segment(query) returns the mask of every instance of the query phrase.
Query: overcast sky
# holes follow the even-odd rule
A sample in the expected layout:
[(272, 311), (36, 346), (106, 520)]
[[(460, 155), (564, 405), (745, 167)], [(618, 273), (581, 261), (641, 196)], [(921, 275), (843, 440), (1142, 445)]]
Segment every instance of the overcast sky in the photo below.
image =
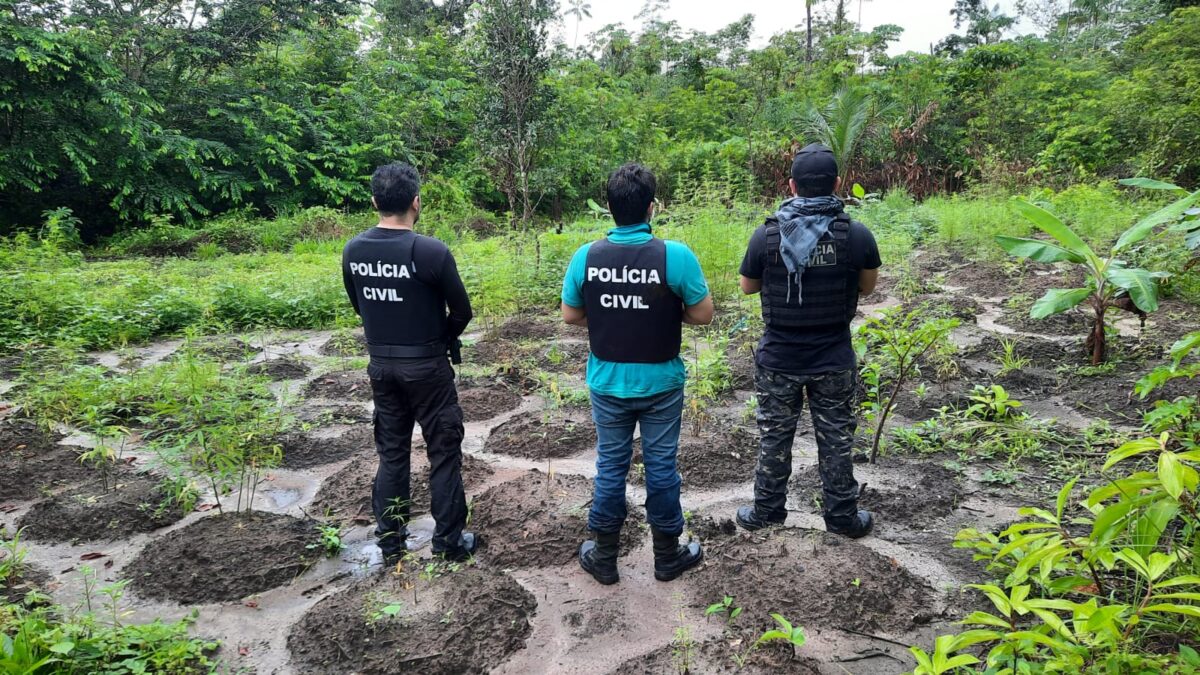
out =
[[(755, 16), (755, 37), (752, 46), (761, 46), (775, 33), (803, 27), (805, 17), (804, 0), (673, 0), (665, 18), (676, 21), (685, 29), (711, 32), (732, 23), (748, 12)], [(893, 55), (911, 51), (929, 52), (930, 43), (935, 43), (955, 30), (950, 12), (955, 0), (865, 0), (862, 4), (862, 23), (865, 31), (882, 24), (897, 24), (905, 29), (898, 43), (894, 43), (890, 51)], [(592, 18), (583, 20), (579, 33), (582, 44), (588, 34), (610, 23), (622, 23), (637, 33), (636, 17), (645, 0), (591, 0)], [(569, 45), (573, 44), (575, 33), (575, 18), (566, 17), (562, 30), (564, 41)], [(858, 0), (850, 0), (850, 19), (857, 22), (859, 7)], [(1014, 0), (999, 0), (1002, 7), (1008, 14), (1014, 14)], [(568, 0), (562, 0), (561, 5), (564, 11), (570, 6)], [(833, 4), (827, 0), (823, 5), (827, 7)]]

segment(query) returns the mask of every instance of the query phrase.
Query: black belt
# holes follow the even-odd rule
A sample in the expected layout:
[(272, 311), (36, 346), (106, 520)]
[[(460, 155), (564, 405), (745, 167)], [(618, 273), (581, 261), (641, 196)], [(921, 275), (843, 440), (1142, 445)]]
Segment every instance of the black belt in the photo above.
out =
[(368, 353), (372, 356), (390, 358), (431, 358), (448, 355), (448, 348), (443, 344), (433, 345), (412, 346), (404, 345), (368, 345)]

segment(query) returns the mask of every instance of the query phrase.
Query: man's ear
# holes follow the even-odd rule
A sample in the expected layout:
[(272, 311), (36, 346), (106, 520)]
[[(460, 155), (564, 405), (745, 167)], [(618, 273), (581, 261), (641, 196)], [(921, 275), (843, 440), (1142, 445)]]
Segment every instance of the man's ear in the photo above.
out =
[(652, 201), (649, 206), (646, 215), (646, 222), (649, 223), (653, 218), (655, 212), (656, 206), (656, 202)]
[(373, 195), (371, 198), (371, 202), (372, 206), (375, 210), (378, 210), (378, 206), (376, 200), (376, 199)]
[(421, 209), (421, 198), (419, 194), (414, 198), (410, 208), (418, 213)]
[(796, 183), (794, 179), (789, 178), (788, 182), (790, 191), (793, 197), (798, 196), (798, 191)]

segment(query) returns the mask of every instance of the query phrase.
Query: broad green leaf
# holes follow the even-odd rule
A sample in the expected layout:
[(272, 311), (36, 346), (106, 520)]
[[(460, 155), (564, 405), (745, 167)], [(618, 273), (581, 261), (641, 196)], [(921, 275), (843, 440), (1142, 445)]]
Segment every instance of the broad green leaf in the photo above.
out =
[(1166, 573), (1178, 560), (1178, 555), (1173, 553), (1169, 554), (1158, 552), (1154, 552), (1150, 554), (1147, 564), (1147, 568), (1149, 575), (1150, 581), (1156, 581)]
[(1067, 262), (1080, 263), (1085, 262), (1085, 258), (1062, 247), (1049, 242), (1032, 239), (998, 235), (995, 241), (1008, 253), (1016, 257), (1029, 259), (1041, 263), (1050, 263)]
[(1200, 607), (1188, 605), (1166, 604), (1156, 604), (1145, 608), (1144, 612), (1171, 613), (1182, 614), (1198, 618), (1200, 618)]
[(68, 654), (75, 648), (75, 643), (68, 640), (63, 640), (49, 647), (50, 651), (57, 654), (64, 655)]
[(1146, 438), (1128, 442), (1124, 444), (1109, 454), (1101, 471), (1106, 471), (1114, 465), (1122, 461), (1131, 457), (1158, 449), (1161, 447), (1159, 439), (1155, 438)]
[(1191, 352), (1200, 348), (1200, 331), (1196, 331), (1185, 336), (1172, 345), (1170, 352), (1175, 367), (1178, 367), (1182, 362)]
[[(954, 636), (949, 651), (957, 651), (973, 645), (988, 642), (998, 641), (1004, 639), (1004, 633), (990, 630), (975, 629), (965, 631)], [(1003, 626), (1007, 629), (1007, 625)]]
[(1148, 563), (1142, 556), (1132, 549), (1125, 548), (1115, 554), (1117, 559), (1123, 561), (1142, 576), (1150, 578), (1150, 571)]
[(854, 183), (852, 187), (852, 194), (855, 198), (862, 199), (866, 196), (866, 191), (860, 183)]
[(1143, 177), (1120, 179), (1118, 183), (1124, 186), (1130, 187), (1134, 187), (1142, 189), (1159, 190), (1176, 192), (1187, 195), (1187, 191), (1176, 185), (1162, 181)]
[(1061, 521), (1066, 506), (1074, 486), (1079, 479), (1079, 476), (1076, 476), (1067, 483), (1059, 492), (1056, 502), (1056, 510), (1057, 520)]
[(1195, 649), (1187, 645), (1180, 645), (1179, 649), (1181, 660), (1185, 663), (1192, 666), (1200, 666), (1200, 656)]
[(1069, 649), (1069, 645), (1059, 640), (1037, 633), (1030, 631), (1016, 631), (1005, 636), (1009, 639), (1027, 639), (1044, 645), (1056, 651), (1063, 651)]
[(1188, 600), (1200, 602), (1200, 593), (1194, 592), (1180, 592), (1176, 593), (1156, 594), (1151, 598), (1156, 601), (1160, 600), (1175, 599)]
[(1200, 199), (1200, 191), (1196, 191), (1172, 203), (1141, 220), (1124, 233), (1113, 248), (1113, 252), (1119, 252), (1144, 239), (1152, 232), (1155, 227), (1163, 223), (1172, 222), (1181, 218), (1188, 209)]
[(1108, 269), (1105, 275), (1108, 280), (1118, 287), (1126, 290), (1136, 306), (1146, 312), (1152, 312), (1158, 310), (1158, 285), (1148, 271), (1140, 269), (1113, 268)]
[(927, 652), (917, 647), (914, 646), (909, 648), (920, 668), (927, 672), (934, 672), (933, 664), (931, 659)]
[(1032, 306), (1030, 314), (1031, 318), (1042, 319), (1064, 312), (1084, 302), (1092, 293), (1091, 288), (1081, 288), (1077, 289), (1051, 289)]
[(1158, 470), (1158, 476), (1164, 488), (1174, 499), (1178, 499), (1182, 493), (1184, 488), (1182, 466), (1177, 455), (1173, 452), (1165, 451), (1159, 455)]
[(969, 654), (960, 654), (946, 660), (942, 665), (943, 672), (948, 672), (958, 668), (961, 668), (980, 663), (979, 659)]
[(1044, 232), (1060, 242), (1064, 248), (1084, 258), (1096, 258), (1095, 254), (1085, 242), (1058, 218), (1048, 211), (1027, 201), (1018, 198), (1013, 201), (1014, 208), (1023, 216)]
[(1085, 625), (1085, 630), (1091, 632), (1095, 632), (1108, 625), (1113, 624), (1114, 620), (1127, 610), (1129, 606), (1123, 605), (1109, 605), (1098, 609), (1089, 617)]
[(994, 555), (994, 559), (998, 560), (1007, 556), (1017, 550), (1025, 547), (1039, 540), (1058, 535), (1053, 531), (1045, 531), (1021, 536), (1010, 542)]
[(970, 625), (988, 625), (1003, 628), (1007, 630), (1011, 627), (1007, 621), (986, 612), (978, 611), (972, 613), (958, 623)]
[(1156, 586), (1158, 588), (1163, 588), (1184, 585), (1200, 585), (1200, 575), (1182, 575), (1159, 582)]
[(1179, 512), (1179, 503), (1174, 499), (1159, 499), (1152, 504), (1135, 523), (1133, 530), (1134, 544), (1133, 548), (1143, 556), (1147, 555), (1156, 548), (1161, 537), (1167, 525)]

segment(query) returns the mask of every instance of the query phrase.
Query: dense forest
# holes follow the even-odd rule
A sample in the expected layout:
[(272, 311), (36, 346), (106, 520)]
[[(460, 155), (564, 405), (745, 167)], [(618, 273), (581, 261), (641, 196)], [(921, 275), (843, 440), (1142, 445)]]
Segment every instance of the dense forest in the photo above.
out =
[[(444, 209), (504, 211), (521, 221), (579, 211), (587, 198), (601, 199), (602, 178), (621, 161), (641, 160), (661, 173), (667, 199), (703, 191), (715, 198), (775, 196), (786, 178), (787, 155), (798, 144), (817, 137), (836, 149), (850, 178), (877, 192), (899, 186), (918, 197), (981, 183), (1061, 185), (1078, 180), (1148, 175), (1190, 186), (1200, 180), (1200, 41), (1200, 9), (1189, 0), (1023, 0), (1016, 5), (1035, 34), (1018, 35), (1018, 18), (980, 0), (957, 0), (952, 14), (960, 31), (921, 53), (887, 55), (902, 29), (894, 24), (861, 31), (846, 0), (797, 3), (794, 24), (762, 29), (751, 15), (708, 35), (662, 19), (666, 0), (650, 0), (632, 21), (580, 36), (575, 25), (590, 10), (586, 2), (500, 0), (476, 5), (462, 0), (297, 1), (201, 0), (46, 0), (0, 2), (0, 234), (39, 226), (46, 211), (69, 207), (81, 220), (86, 239), (167, 219), (180, 224), (239, 208), (271, 217), (309, 206), (362, 209), (368, 199), (365, 177), (380, 163), (400, 159), (422, 168), (428, 201)], [(750, 46), (755, 30), (772, 36), (764, 46)]]

